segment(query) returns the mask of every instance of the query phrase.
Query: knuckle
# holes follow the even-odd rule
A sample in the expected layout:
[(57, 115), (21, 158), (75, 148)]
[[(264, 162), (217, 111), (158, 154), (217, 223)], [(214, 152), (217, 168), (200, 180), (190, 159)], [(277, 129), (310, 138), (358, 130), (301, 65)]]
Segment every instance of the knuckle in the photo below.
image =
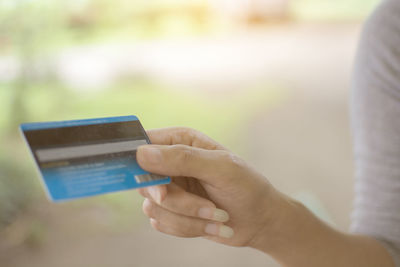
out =
[(190, 161), (193, 157), (194, 151), (187, 146), (183, 145), (174, 145), (173, 151), (174, 150), (177, 157), (177, 160), (180, 162), (186, 162)]
[(181, 135), (187, 136), (191, 136), (197, 132), (198, 131), (194, 129), (189, 127), (180, 127), (179, 130)]
[(236, 155), (228, 151), (223, 151), (222, 154), (223, 161), (224, 163), (224, 167), (225, 179), (229, 180), (233, 180), (242, 172), (246, 165), (245, 164), (244, 160), (239, 157)]
[(176, 138), (178, 144), (183, 144), (190, 145), (192, 142), (193, 138), (195, 135), (195, 130), (191, 128), (187, 127), (177, 127), (175, 131), (177, 140)]
[(223, 158), (225, 163), (228, 164), (229, 167), (236, 169), (240, 169), (244, 167), (244, 162), (241, 158), (234, 154), (228, 151), (224, 151), (222, 152), (222, 156)]
[(198, 203), (192, 199), (191, 198), (186, 191), (181, 191), (183, 192), (174, 192), (172, 197), (170, 196), (169, 200), (164, 202), (164, 205), (176, 213), (191, 216), (197, 216), (197, 211), (199, 207)]
[(155, 220), (151, 220), (150, 225), (151, 223), (152, 228), (160, 232), (163, 232), (160, 223)]
[(176, 213), (188, 216), (197, 217), (198, 215), (198, 210), (202, 207), (206, 205), (207, 204), (201, 205), (198, 200), (192, 198), (186, 191), (181, 191), (183, 192), (176, 192), (173, 197), (170, 198), (169, 201), (165, 202), (165, 203), (170, 209)]
[(141, 188), (137, 189), (137, 191), (141, 196), (146, 197), (147, 195), (146, 189), (144, 188)]
[(149, 217), (153, 217), (154, 215), (154, 205), (150, 200), (146, 199), (145, 199), (143, 203), (142, 208), (143, 212)]
[(185, 134), (190, 140), (190, 142), (192, 145), (195, 140), (199, 140), (204, 139), (205, 135), (204, 133), (200, 132), (200, 131), (193, 128), (185, 128)]

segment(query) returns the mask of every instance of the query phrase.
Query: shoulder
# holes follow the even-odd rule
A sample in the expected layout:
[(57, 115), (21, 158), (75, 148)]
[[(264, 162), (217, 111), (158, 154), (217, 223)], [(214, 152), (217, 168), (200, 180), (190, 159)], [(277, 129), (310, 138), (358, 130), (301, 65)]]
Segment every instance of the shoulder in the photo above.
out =
[(363, 90), (367, 87), (373, 86), (375, 90), (382, 92), (390, 93), (400, 97), (400, 0), (384, 0), (370, 16), (364, 25), (359, 43), (357, 55), (355, 62), (355, 82), (361, 83)]
[[(400, 41), (400, 0), (383, 0), (380, 4), (370, 16), (365, 24), (363, 32), (363, 37), (371, 41), (378, 41), (378, 43), (394, 44), (394, 41)], [(400, 47), (398, 42), (396, 47)]]

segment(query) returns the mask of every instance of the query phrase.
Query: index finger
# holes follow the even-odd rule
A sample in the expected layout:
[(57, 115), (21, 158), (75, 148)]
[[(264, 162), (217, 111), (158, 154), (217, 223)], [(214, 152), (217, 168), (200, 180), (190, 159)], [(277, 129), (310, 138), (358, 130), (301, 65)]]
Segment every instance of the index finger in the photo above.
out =
[(146, 132), (149, 138), (153, 144), (164, 145), (172, 145), (179, 144), (201, 148), (211, 150), (228, 150), (209, 137), (202, 133), (198, 131), (191, 128), (183, 127), (172, 127), (168, 128), (153, 129)]

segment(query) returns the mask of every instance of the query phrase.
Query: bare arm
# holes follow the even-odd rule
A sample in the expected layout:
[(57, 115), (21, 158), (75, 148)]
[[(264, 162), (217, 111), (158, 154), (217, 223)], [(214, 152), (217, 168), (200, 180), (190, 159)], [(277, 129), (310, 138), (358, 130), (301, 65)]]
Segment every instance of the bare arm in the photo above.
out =
[(281, 222), (277, 222), (277, 229), (272, 228), (268, 229), (266, 234), (260, 236), (260, 240), (254, 247), (272, 256), (280, 263), (284, 266), (311, 267), (335, 267), (339, 266), (344, 267), (371, 267), (375, 266), (386, 267), (394, 267), (393, 262), (389, 254), (380, 243), (371, 237), (359, 235), (353, 235), (337, 231), (319, 220), (301, 204), (288, 200), (285, 204), (286, 208), (282, 208), (284, 215)]

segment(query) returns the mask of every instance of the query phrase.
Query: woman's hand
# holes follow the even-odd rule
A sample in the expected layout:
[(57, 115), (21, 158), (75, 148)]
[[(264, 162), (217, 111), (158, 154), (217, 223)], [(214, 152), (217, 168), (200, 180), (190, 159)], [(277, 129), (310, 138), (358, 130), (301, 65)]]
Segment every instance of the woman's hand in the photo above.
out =
[(148, 131), (149, 137), (154, 145), (147, 145), (139, 147), (137, 154), (137, 159), (140, 166), (147, 171), (172, 177), (172, 182), (167, 185), (149, 187), (139, 189), (140, 193), (146, 198), (143, 204), (144, 213), (150, 218), (151, 225), (158, 231), (172, 235), (183, 237), (197, 237), (202, 236), (220, 243), (235, 246), (255, 246), (260, 236), (264, 236), (278, 220), (277, 216), (280, 202), (284, 197), (271, 186), (267, 179), (253, 169), (241, 159), (225, 148), (206, 136), (194, 130), (186, 128), (168, 128)]
[(249, 246), (267, 253), (284, 266), (313, 267), (361, 266), (365, 267), (380, 266), (395, 266), (386, 249), (375, 239), (365, 236), (346, 234), (333, 229), (318, 219), (302, 205), (275, 190), (267, 180), (242, 160), (220, 145), (199, 132), (185, 128), (171, 128), (148, 131), (149, 136), (154, 145), (140, 146), (137, 153), (138, 164), (146, 170), (155, 173), (172, 176), (171, 184), (138, 189), (146, 199), (143, 204), (144, 213), (150, 217), (151, 225), (156, 229), (167, 234), (184, 237), (204, 237), (220, 243), (235, 246)]

